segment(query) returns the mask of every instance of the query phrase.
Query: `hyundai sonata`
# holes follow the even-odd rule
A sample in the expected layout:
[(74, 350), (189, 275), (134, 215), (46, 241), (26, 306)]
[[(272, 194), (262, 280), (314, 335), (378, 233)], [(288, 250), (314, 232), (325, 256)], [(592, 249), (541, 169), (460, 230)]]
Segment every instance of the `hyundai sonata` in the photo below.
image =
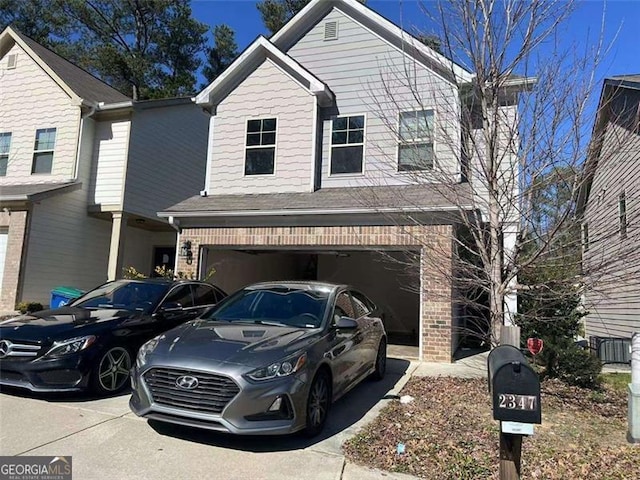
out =
[(318, 434), (324, 426), (331, 403), (369, 376), (380, 379), (384, 376), (386, 364), (386, 335), (376, 306), (361, 293), (347, 286), (315, 282), (257, 283), (236, 292), (202, 317), (186, 323), (151, 340), (141, 347), (132, 374), (133, 393), (129, 405), (137, 415), (156, 420), (236, 434), (287, 434), (302, 430), (310, 436)]

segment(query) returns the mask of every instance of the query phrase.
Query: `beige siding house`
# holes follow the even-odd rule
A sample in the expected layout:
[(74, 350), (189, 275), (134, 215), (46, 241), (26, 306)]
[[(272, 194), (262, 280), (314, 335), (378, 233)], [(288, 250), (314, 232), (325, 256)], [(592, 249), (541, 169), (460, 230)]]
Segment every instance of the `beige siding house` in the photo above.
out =
[[(196, 103), (211, 113), (207, 168), (204, 191), (159, 213), (182, 230), (178, 241), (192, 257), (179, 256), (176, 268), (202, 276), (215, 267), (215, 281), (229, 291), (259, 280), (320, 280), (352, 284), (385, 310), (385, 323), (391, 345), (401, 353), (430, 361), (449, 362), (462, 340), (457, 334), (458, 321), (451, 275), (458, 204), (473, 210), (474, 192), (464, 177), (461, 156), (461, 85), (469, 85), (474, 76), (423, 44), (357, 0), (313, 0), (269, 40), (260, 36), (226, 71), (196, 97)], [(517, 94), (504, 100), (505, 111), (517, 103)], [(454, 185), (443, 195), (442, 182)]]
[[(585, 332), (595, 346), (608, 339), (630, 339), (633, 333), (640, 330), (640, 258), (638, 254), (640, 242), (640, 204), (637, 191), (640, 184), (640, 75), (627, 75), (605, 79), (601, 97), (598, 116), (594, 130), (590, 154), (587, 165), (588, 180), (580, 195), (579, 213), (582, 219), (583, 237), (583, 262), (587, 281), (584, 300), (588, 314), (585, 318)], [(628, 353), (627, 349), (622, 348), (619, 353)]]
[(188, 99), (136, 102), (10, 27), (0, 34), (0, 311), (13, 311), (18, 301), (33, 301), (48, 305), (51, 291), (55, 286), (72, 286), (86, 290), (121, 275), (123, 266), (130, 265), (149, 275), (156, 264), (174, 265), (176, 233), (166, 220), (157, 218), (155, 212), (188, 197), (201, 188), (206, 156), (208, 117)]

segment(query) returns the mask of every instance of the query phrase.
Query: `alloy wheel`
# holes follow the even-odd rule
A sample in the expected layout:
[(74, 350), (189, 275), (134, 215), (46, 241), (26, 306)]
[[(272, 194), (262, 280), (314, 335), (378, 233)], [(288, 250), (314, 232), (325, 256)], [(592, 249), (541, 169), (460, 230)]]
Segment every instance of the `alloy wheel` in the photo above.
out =
[(310, 423), (313, 427), (319, 427), (324, 423), (327, 413), (329, 400), (328, 397), (328, 387), (326, 379), (324, 376), (319, 376), (313, 384), (309, 400), (308, 412)]
[(131, 357), (129, 353), (125, 348), (119, 347), (115, 347), (108, 350), (101, 360), (98, 371), (98, 380), (101, 388), (108, 392), (115, 392), (121, 389), (128, 380), (131, 366)]

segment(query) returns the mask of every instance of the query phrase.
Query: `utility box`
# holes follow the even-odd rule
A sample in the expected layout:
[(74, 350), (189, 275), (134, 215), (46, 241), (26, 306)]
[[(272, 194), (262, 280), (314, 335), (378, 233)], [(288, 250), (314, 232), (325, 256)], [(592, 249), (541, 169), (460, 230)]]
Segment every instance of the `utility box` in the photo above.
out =
[(515, 422), (527, 424), (541, 424), (540, 382), (537, 373), (533, 370), (520, 350), (512, 345), (501, 345), (492, 350), (488, 357), (488, 384), (489, 390), (492, 394), (493, 408), (493, 419), (504, 422)]

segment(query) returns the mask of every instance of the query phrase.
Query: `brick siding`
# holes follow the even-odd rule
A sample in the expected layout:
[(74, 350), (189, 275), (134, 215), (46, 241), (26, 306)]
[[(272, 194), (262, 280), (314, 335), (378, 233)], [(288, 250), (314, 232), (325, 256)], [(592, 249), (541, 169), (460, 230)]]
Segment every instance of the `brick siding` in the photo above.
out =
[(23, 247), (25, 239), (28, 212), (24, 211), (13, 211), (10, 213), (0, 213), (0, 227), (8, 227), (8, 238), (3, 277), (0, 281), (2, 286), (0, 290), (0, 311), (14, 311), (18, 297), (18, 292), (20, 277), (20, 272), (23, 258)]

